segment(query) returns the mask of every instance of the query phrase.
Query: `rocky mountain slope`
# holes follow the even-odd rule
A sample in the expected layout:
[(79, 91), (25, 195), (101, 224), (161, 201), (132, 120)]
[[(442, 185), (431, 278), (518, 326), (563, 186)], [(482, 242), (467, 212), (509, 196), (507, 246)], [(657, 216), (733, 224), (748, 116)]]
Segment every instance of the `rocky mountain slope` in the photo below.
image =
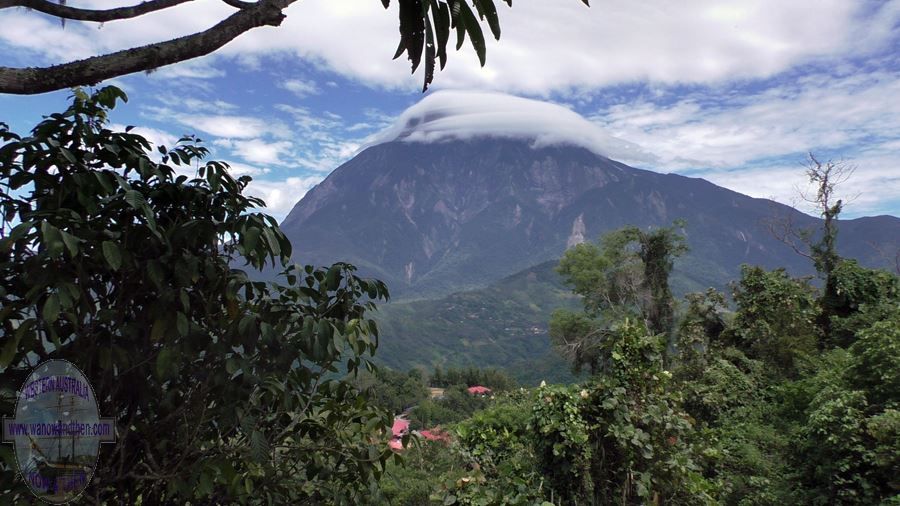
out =
[[(788, 268), (798, 275), (812, 272), (808, 262), (771, 236), (762, 222), (773, 215), (790, 216), (799, 227), (815, 226), (818, 220), (770, 200), (751, 198), (700, 179), (635, 169), (582, 147), (564, 144), (537, 146), (527, 138), (478, 137), (429, 143), (398, 140), (371, 146), (333, 172), (296, 205), (282, 225), (293, 243), (297, 261), (327, 264), (341, 259), (360, 266), (363, 273), (385, 280), (396, 297), (405, 298), (432, 297), (483, 286), (529, 267), (560, 257), (565, 248), (627, 224), (644, 227), (669, 225), (676, 218), (686, 219), (690, 252), (681, 267), (698, 288), (722, 285), (736, 277), (741, 263)], [(840, 222), (840, 252), (872, 266), (883, 263), (874, 245), (887, 249), (900, 238), (900, 218), (881, 216)]]

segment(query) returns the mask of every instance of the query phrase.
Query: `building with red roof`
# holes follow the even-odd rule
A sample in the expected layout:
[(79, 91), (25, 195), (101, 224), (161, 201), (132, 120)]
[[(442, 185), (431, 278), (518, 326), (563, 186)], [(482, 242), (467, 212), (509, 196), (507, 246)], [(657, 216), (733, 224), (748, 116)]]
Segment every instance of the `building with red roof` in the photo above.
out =
[(425, 439), (429, 441), (439, 441), (448, 445), (450, 441), (450, 434), (445, 431), (443, 431), (439, 428), (435, 428), (433, 429), (420, 431), (419, 434)]
[(473, 395), (489, 395), (492, 391), (491, 389), (480, 385), (476, 385), (468, 388), (468, 392)]
[(400, 417), (396, 417), (392, 426), (392, 436), (389, 444), (390, 448), (396, 451), (399, 451), (403, 449), (402, 439), (409, 431), (410, 420)]

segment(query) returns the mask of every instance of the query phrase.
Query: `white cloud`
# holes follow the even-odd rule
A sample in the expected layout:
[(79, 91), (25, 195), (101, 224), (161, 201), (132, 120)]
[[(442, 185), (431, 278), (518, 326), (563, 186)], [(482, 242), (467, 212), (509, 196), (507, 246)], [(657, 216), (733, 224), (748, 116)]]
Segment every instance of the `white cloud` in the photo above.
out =
[[(744, 168), (737, 170), (711, 170), (691, 175), (699, 175), (714, 183), (754, 197), (772, 199), (795, 207), (804, 212), (815, 214), (815, 208), (801, 198), (801, 194), (810, 195), (814, 190), (805, 176), (802, 160), (798, 158), (797, 163), (790, 163)], [(846, 182), (838, 187), (838, 197), (844, 200), (843, 219), (876, 214), (896, 214), (897, 198), (900, 193), (900, 167), (895, 158), (887, 158), (863, 156), (847, 162), (858, 168)]]
[[(130, 132), (141, 136), (148, 140), (154, 147), (163, 146), (170, 148), (174, 147), (180, 137), (165, 131), (148, 127), (139, 126), (133, 128)], [(118, 132), (124, 132), (127, 126), (116, 123), (108, 125), (110, 130)], [(154, 153), (156, 153), (154, 148)]]
[(229, 172), (235, 177), (247, 175), (254, 177), (267, 174), (271, 171), (267, 168), (261, 168), (243, 163), (224, 160), (229, 166)]
[(279, 86), (284, 89), (291, 92), (299, 98), (304, 98), (308, 96), (318, 94), (320, 90), (315, 82), (311, 80), (295, 79), (289, 79), (279, 83)]
[(592, 119), (612, 134), (637, 143), (653, 151), (659, 160), (644, 167), (662, 171), (681, 171), (752, 196), (770, 198), (790, 204), (806, 184), (802, 165), (808, 150), (825, 157), (845, 158), (860, 169), (844, 187), (848, 196), (859, 195), (847, 208), (848, 215), (857, 216), (864, 213), (896, 212), (897, 196), (900, 192), (900, 104), (892, 98), (900, 95), (900, 74), (888, 71), (864, 72), (851, 70), (840, 75), (815, 73), (753, 93), (735, 95), (731, 89), (711, 90), (682, 97), (674, 102), (660, 104), (648, 99), (612, 106), (597, 113)]
[(682, 98), (673, 104), (659, 105), (650, 101), (641, 101), (612, 106), (591, 118), (612, 134), (635, 142), (650, 149), (660, 157), (660, 164), (670, 169), (704, 166), (715, 167), (736, 167), (761, 158), (823, 150), (843, 152), (848, 156), (860, 146), (879, 138), (900, 139), (900, 103), (891, 98), (900, 95), (900, 75), (888, 72), (872, 72), (839, 77), (823, 73), (809, 75), (795, 82), (772, 87), (761, 92), (734, 97), (728, 89), (720, 94), (707, 92)]
[(549, 145), (561, 143), (573, 144), (593, 150), (599, 154), (627, 162), (651, 161), (655, 158), (635, 144), (612, 137), (580, 115), (560, 105), (497, 93), (482, 92), (438, 91), (428, 96), (402, 113), (393, 125), (373, 138), (374, 143), (399, 139), (411, 142), (437, 142), (449, 139), (463, 139), (479, 136), (526, 138), (534, 141), (535, 145)]
[(213, 58), (207, 57), (200, 59), (190, 60), (152, 70), (149, 74), (151, 78), (161, 80), (170, 81), (174, 79), (210, 79), (224, 77), (227, 73), (220, 68), (215, 67), (213, 63)]
[[(213, 136), (232, 139), (251, 139), (271, 135), (277, 138), (284, 139), (291, 137), (291, 130), (283, 123), (274, 119), (232, 114), (201, 114), (193, 113), (187, 114), (165, 107), (145, 107), (145, 114), (153, 119), (163, 122), (175, 121), (195, 131), (200, 131)], [(202, 103), (198, 100), (196, 105)], [(211, 105), (215, 107), (215, 102)]]
[(204, 100), (196, 97), (186, 96), (178, 96), (171, 94), (156, 97), (161, 101), (171, 107), (180, 107), (191, 112), (220, 113), (232, 112), (237, 110), (238, 106), (220, 99)]
[(272, 134), (278, 137), (289, 137), (289, 131), (282, 125), (271, 123), (262, 119), (248, 116), (224, 115), (191, 115), (189, 116), (179, 116), (177, 119), (184, 124), (192, 126), (202, 131), (219, 137), (236, 138), (253, 138), (268, 133)]
[[(884, 49), (896, 38), (896, 26), (900, 16), (900, 1), (820, 0), (758, 0), (698, 0), (690, 2), (611, 0), (586, 8), (577, 0), (520, 0), (513, 9), (501, 8), (502, 41), (488, 43), (488, 68), (481, 69), (468, 43), (464, 52), (452, 54), (446, 71), (437, 77), (436, 86), (489, 88), (541, 95), (643, 80), (668, 84), (691, 83), (711, 84), (750, 78), (769, 77), (803, 63)], [(291, 5), (282, 26), (257, 28), (237, 38), (216, 53), (252, 62), (256, 56), (277, 53), (296, 56), (349, 77), (379, 86), (415, 89), (421, 78), (408, 76), (408, 61), (389, 61), (398, 41), (396, 2), (386, 12), (376, 0), (357, 2), (307, 0)], [(96, 24), (68, 23), (64, 31), (50, 18), (31, 12), (7, 9), (0, 14), (4, 29), (0, 37), (9, 46), (35, 51), (54, 62), (171, 38), (206, 29), (235, 11), (221, 2), (192, 2), (137, 19), (107, 23), (99, 31)], [(108, 2), (94, 1), (86, 5), (107, 6)]]
[(233, 154), (251, 163), (280, 165), (284, 163), (281, 158), (285, 154), (289, 152), (293, 146), (291, 142), (287, 141), (283, 141), (269, 142), (263, 139), (256, 139), (242, 140), (220, 139), (213, 142), (215, 145), (230, 149)]
[(281, 220), (286, 216), (297, 202), (314, 186), (323, 180), (325, 176), (316, 175), (301, 177), (289, 177), (283, 180), (268, 180), (254, 179), (250, 184), (246, 193), (263, 199), (266, 204), (266, 212)]

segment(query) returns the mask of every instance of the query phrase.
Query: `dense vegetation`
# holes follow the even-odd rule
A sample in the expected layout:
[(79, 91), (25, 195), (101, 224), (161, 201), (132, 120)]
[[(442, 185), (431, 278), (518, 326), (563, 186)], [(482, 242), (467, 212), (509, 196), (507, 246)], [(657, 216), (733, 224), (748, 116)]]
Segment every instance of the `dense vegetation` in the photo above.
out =
[(741, 278), (731, 286), (732, 311), (723, 294), (715, 290), (687, 295), (676, 318), (666, 316), (675, 305), (666, 285), (672, 259), (684, 249), (676, 228), (643, 231), (627, 228), (607, 235), (600, 245), (583, 245), (568, 251), (558, 267), (584, 301), (584, 312), (558, 311), (550, 324), (554, 340), (575, 368), (588, 367), (592, 377), (583, 383), (514, 391), (497, 397), (489, 406), (455, 425), (455, 438), (447, 448), (432, 442), (408, 452), (413, 468), (390, 466), (381, 486), (397, 504), (900, 504), (900, 483), (895, 474), (900, 465), (900, 278), (889, 272), (862, 268), (853, 260), (833, 256), (837, 227), (806, 235), (813, 255), (830, 255), (830, 261), (816, 261), (825, 288), (814, 287), (810, 278), (791, 278), (785, 271), (743, 266)]
[[(250, 178), (232, 178), (225, 163), (202, 161), (207, 152), (196, 139), (186, 138), (170, 149), (160, 146), (155, 154), (144, 137), (107, 128), (108, 112), (125, 94), (109, 86), (89, 95), (76, 89), (70, 108), (46, 118), (24, 137), (0, 124), (0, 210), (4, 219), (0, 246), (0, 413), (14, 413), (18, 389), (34, 365), (48, 358), (63, 358), (77, 365), (92, 382), (102, 414), (117, 419), (117, 443), (103, 448), (88, 496), (97, 502), (158, 504), (192, 502), (353, 503), (370, 494), (390, 453), (381, 442), (390, 414), (370, 406), (347, 377), (371, 366), (369, 359), (377, 345), (377, 328), (368, 315), (374, 302), (388, 297), (384, 284), (355, 276), (353, 266), (338, 263), (328, 268), (288, 265), (277, 283), (254, 282), (241, 267), (260, 270), (268, 261), (281, 266), (292, 249), (273, 218), (255, 211), (262, 201), (242, 195)], [(0, 487), (5, 503), (27, 502), (31, 497), (23, 480), (16, 478), (16, 463), (9, 445), (1, 445)]]
[(380, 306), (375, 318), (385, 339), (379, 350), (377, 362), (396, 369), (418, 367), (427, 370), (444, 367), (503, 367), (522, 385), (537, 385), (542, 380), (565, 382), (574, 380), (561, 357), (552, 349), (547, 338), (547, 323), (553, 310), (560, 307), (576, 308), (579, 304), (577, 297), (564, 287), (561, 277), (553, 271), (556, 262), (547, 262), (506, 278), (486, 288), (456, 293), (440, 299), (397, 303)]
[[(125, 503), (468, 504), (900, 504), (900, 278), (835, 255), (837, 226), (803, 236), (825, 288), (783, 271), (744, 266), (728, 297), (715, 290), (691, 294), (677, 305), (669, 285), (674, 259), (684, 251), (681, 227), (644, 230), (628, 227), (568, 251), (557, 268), (583, 306), (547, 315), (553, 343), (573, 368), (591, 373), (585, 381), (520, 389), (504, 372), (467, 367), (399, 372), (371, 365), (379, 333), (369, 311), (389, 294), (382, 283), (357, 277), (353, 266), (339, 263), (327, 268), (287, 265), (291, 247), (272, 218), (254, 210), (262, 202), (242, 195), (249, 179), (231, 177), (224, 163), (201, 161), (208, 154), (195, 138), (152, 152), (145, 138), (107, 129), (108, 111), (125, 95), (111, 87), (89, 94), (77, 90), (67, 111), (49, 116), (24, 137), (1, 125), (0, 330), (0, 412), (13, 412), (15, 390), (34, 365), (45, 358), (65, 358), (77, 364), (93, 382), (103, 415), (116, 417), (119, 435), (115, 448), (103, 448), (89, 496), (97, 502)], [(391, 416), (406, 411), (415, 430), (442, 427), (450, 440), (426, 441), (411, 435), (400, 455), (387, 449)], [(11, 503), (30, 499), (9, 448), (0, 446), (0, 493)], [(285, 269), (277, 283), (253, 282), (244, 269), (261, 269), (267, 262)], [(491, 396), (474, 396), (465, 389), (476, 384), (492, 388)], [(442, 397), (432, 399), (427, 387), (444, 388)], [(826, 206), (834, 225), (841, 207)]]

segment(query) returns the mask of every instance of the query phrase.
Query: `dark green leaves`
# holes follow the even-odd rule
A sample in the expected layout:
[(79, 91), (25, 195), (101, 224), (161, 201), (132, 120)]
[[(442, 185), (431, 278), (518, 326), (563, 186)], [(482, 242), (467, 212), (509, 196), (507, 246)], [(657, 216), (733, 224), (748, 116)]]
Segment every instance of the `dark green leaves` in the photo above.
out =
[(464, 2), (460, 2), (460, 18), (456, 21), (463, 26), (478, 56), (480, 64), (484, 66), (486, 62), (486, 48), (485, 41), (480, 24), (469, 6)]
[(118, 246), (111, 241), (104, 241), (102, 244), (102, 249), (104, 257), (109, 266), (114, 270), (118, 270), (121, 265), (121, 253)]
[[(163, 504), (202, 501), (248, 503), (260, 499), (274, 504), (317, 503), (320, 497), (334, 497), (344, 504), (358, 504), (384, 465), (380, 430), (390, 422), (381, 411), (370, 409), (344, 374), (370, 365), (378, 330), (366, 313), (389, 294), (382, 282), (357, 278), (354, 266), (339, 264), (326, 268), (292, 266), (278, 283), (258, 282), (234, 266), (243, 260), (257, 270), (269, 261), (284, 266), (290, 259), (291, 245), (274, 218), (255, 211), (261, 200), (243, 195), (250, 179), (231, 177), (226, 164), (213, 161), (200, 165), (207, 152), (192, 136), (181, 140), (175, 149), (161, 149), (162, 163), (143, 137), (106, 129), (108, 109), (125, 95), (120, 90), (106, 89), (92, 94), (76, 89), (74, 102), (64, 113), (48, 115), (28, 137), (15, 136), (0, 125), (0, 174), (9, 185), (0, 185), (0, 216), (15, 224), (0, 241), (0, 385), (21, 385), (35, 361), (51, 356), (66, 359), (81, 367), (118, 423), (121, 436), (100, 462), (104, 480), (95, 490), (103, 502)], [(178, 176), (168, 164), (198, 166), (198, 177)], [(0, 395), (0, 412), (11, 413), (15, 409), (7, 394)], [(239, 431), (239, 410), (254, 421), (249, 431)], [(130, 473), (137, 470), (170, 479), (145, 481)], [(11, 468), (0, 469), (0, 480), (12, 482)], [(433, 61), (435, 47), (425, 54)]]
[(45, 246), (50, 257), (57, 257), (61, 255), (65, 246), (65, 242), (59, 229), (48, 222), (45, 221), (41, 223), (41, 233), (44, 245)]
[[(447, 59), (446, 47), (451, 28), (455, 28), (457, 35), (457, 51), (461, 48), (466, 37), (470, 39), (480, 62), (483, 67), (486, 61), (486, 48), (485, 39), (480, 22), (486, 22), (495, 38), (499, 40), (501, 33), (499, 18), (494, 0), (472, 0), (478, 16), (474, 14), (467, 0), (399, 0), (400, 42), (394, 55), (395, 59), (406, 53), (411, 64), (413, 74), (418, 69), (424, 53), (425, 67), (423, 83), (423, 93), (433, 81), (437, 58), (440, 62), (440, 70), (445, 67)], [(390, 4), (389, 0), (381, 0), (386, 9)], [(503, 0), (508, 6), (512, 7), (512, 0)], [(585, 5), (589, 5), (588, 0), (581, 0)]]
[(399, 0), (399, 27), (401, 39), (397, 52), (393, 57), (396, 58), (406, 52), (412, 65), (412, 72), (415, 72), (420, 62), (425, 38), (425, 20), (422, 14), (422, 3), (418, 0)]
[(481, 20), (485, 20), (485, 17), (496, 40), (499, 40), (500, 36), (500, 26), (496, 8), (494, 4), (493, 0), (474, 0), (474, 4)]
[(55, 323), (59, 315), (60, 309), (60, 301), (58, 293), (53, 292), (47, 298), (42, 309), (42, 314), (44, 321), (50, 324)]

